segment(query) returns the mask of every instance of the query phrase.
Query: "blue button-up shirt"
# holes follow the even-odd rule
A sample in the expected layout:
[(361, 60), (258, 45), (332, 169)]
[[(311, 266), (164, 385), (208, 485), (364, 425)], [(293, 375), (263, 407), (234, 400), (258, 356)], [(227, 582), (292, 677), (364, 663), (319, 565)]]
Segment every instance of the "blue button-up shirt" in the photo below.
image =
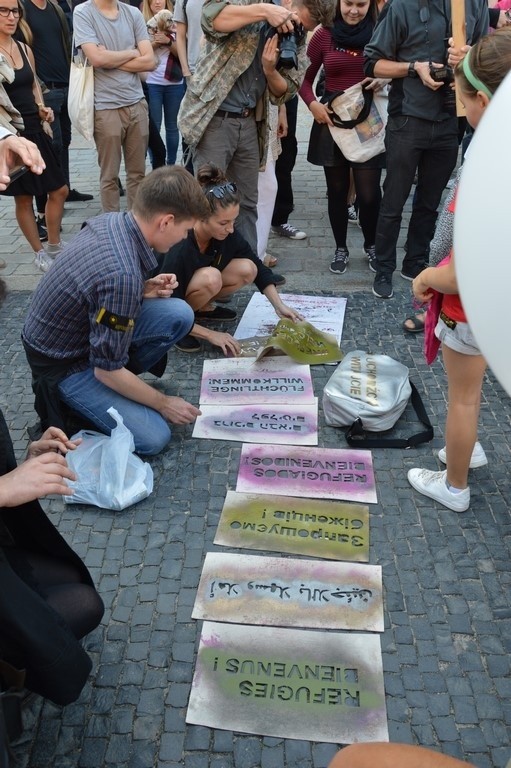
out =
[(89, 366), (107, 370), (118, 370), (126, 365), (135, 324), (141, 308), (145, 281), (157, 265), (157, 261), (131, 213), (107, 213), (92, 219), (56, 259), (50, 270), (44, 275), (32, 297), (23, 332), (24, 339), (34, 350), (57, 360), (78, 360), (70, 370), (70, 374), (85, 369)]

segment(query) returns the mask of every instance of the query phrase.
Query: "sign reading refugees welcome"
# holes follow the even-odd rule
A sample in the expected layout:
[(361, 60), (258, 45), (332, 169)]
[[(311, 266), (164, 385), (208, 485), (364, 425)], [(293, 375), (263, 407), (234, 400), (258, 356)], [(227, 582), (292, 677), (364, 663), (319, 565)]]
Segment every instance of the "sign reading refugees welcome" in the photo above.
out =
[(276, 358), (265, 358), (259, 362), (244, 358), (204, 360), (200, 398), (200, 405), (231, 405), (249, 403), (284, 404), (301, 402), (311, 404), (315, 402), (309, 365), (296, 364), (288, 357), (283, 356)]
[(376, 503), (377, 499), (371, 452), (360, 450), (327, 449), (272, 445), (243, 445), (242, 450), (236, 490), (240, 492), (350, 500), (363, 503)]
[(235, 731), (285, 738), (304, 739), (319, 742), (344, 743), (375, 741), (388, 741), (382, 662), (379, 635), (372, 635), (235, 625), (204, 622), (186, 719), (188, 723)]
[(318, 413), (317, 398), (313, 404), (285, 405), (281, 404), (269, 405), (258, 403), (251, 405), (225, 405), (219, 406), (201, 405), (201, 414), (196, 419), (192, 437), (209, 439), (230, 440), (248, 442), (300, 445), (318, 445)]
[(214, 543), (225, 546), (297, 554), (330, 559), (367, 562), (369, 558), (369, 511), (366, 505), (282, 496), (276, 497), (269, 494), (251, 494), (228, 491), (226, 497)]
[(361, 630), (382, 632), (384, 628), (381, 573), (381, 566), (353, 563), (342, 563), (279, 557), (267, 557), (225, 553), (207, 553), (191, 618), (247, 624), (260, 624), (268, 626), (279, 626)]

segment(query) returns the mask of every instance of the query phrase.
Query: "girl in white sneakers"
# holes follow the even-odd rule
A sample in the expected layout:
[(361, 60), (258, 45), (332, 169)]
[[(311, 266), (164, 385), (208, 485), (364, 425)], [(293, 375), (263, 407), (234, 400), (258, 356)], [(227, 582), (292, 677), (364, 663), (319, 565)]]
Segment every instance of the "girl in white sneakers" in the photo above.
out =
[[(482, 382), (486, 367), (486, 363), (478, 348), (467, 321), (459, 296), (454, 264), (454, 256), (452, 249), (448, 263), (441, 266), (425, 268), (413, 281), (413, 292), (418, 301), (429, 302), (433, 296), (432, 289), (444, 294), (439, 318), (434, 335), (441, 341), (443, 358), (448, 380), (448, 407), (445, 431), (446, 447), (439, 452), (439, 459), (447, 464), (447, 469), (441, 472), (415, 468), (408, 471), (408, 480), (417, 491), (437, 501), (444, 506), (457, 512), (466, 512), (470, 503), (470, 490), (468, 486), (468, 469), (485, 465), (487, 461), (483, 448), (476, 441)], [(480, 40), (456, 66), (455, 75), (457, 92), (466, 109), (467, 120), (475, 129), (496, 90), (511, 68), (511, 30), (503, 29)], [(455, 207), (455, 197), (450, 205)]]

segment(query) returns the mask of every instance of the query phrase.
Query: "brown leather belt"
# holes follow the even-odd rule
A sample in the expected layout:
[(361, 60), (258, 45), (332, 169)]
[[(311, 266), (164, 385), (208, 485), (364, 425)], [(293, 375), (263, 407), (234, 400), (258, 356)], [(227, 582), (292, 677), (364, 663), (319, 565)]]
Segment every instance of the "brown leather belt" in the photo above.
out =
[(250, 108), (246, 108), (239, 112), (234, 112), (223, 110), (216, 110), (215, 116), (223, 118), (230, 118), (237, 119), (251, 117), (254, 113), (254, 109)]
[(443, 321), (446, 326), (453, 330), (457, 327), (457, 322), (448, 316), (441, 310), (439, 316), (439, 318)]

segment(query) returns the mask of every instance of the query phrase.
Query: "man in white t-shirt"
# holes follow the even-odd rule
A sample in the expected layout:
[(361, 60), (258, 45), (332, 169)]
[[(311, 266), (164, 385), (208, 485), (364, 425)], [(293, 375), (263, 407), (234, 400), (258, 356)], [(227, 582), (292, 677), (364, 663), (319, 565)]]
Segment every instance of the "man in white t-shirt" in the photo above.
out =
[(94, 68), (94, 135), (100, 169), (100, 189), (103, 212), (119, 211), (119, 194), (118, 179), (122, 152), (126, 171), (127, 205), (130, 209), (137, 189), (145, 174), (145, 161), (148, 139), (148, 108), (142, 89), (139, 73), (154, 70), (156, 62), (143, 17), (139, 10), (116, 0), (88, 0), (75, 8), (73, 20), (75, 43), (82, 51)]

